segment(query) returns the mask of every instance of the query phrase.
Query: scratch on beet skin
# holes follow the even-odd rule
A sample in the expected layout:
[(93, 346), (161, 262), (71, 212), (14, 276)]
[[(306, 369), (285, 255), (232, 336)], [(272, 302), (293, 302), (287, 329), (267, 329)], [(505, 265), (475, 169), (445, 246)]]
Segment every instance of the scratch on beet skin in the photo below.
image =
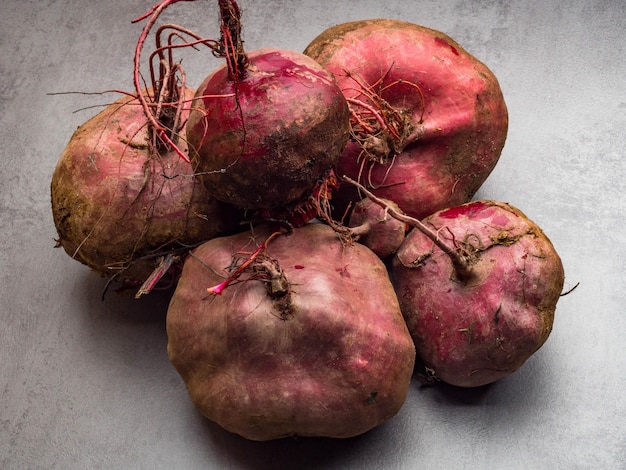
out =
[(435, 41), (438, 45), (444, 46), (448, 46), (453, 53), (457, 56), (459, 56), (459, 53), (457, 49), (453, 46), (443, 39), (437, 37), (436, 36)]

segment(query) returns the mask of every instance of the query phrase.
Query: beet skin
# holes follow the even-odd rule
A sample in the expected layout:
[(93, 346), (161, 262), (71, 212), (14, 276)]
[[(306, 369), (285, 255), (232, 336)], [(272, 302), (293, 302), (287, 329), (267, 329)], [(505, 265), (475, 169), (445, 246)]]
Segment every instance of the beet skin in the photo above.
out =
[(252, 440), (267, 440), (291, 436), (319, 436), (345, 438), (363, 433), (388, 420), (398, 412), (405, 400), (414, 367), (415, 351), (385, 267), (373, 252), (360, 244), (344, 246), (329, 226), (313, 223), (294, 230), (291, 236), (282, 235), (270, 241), (263, 259), (277, 261), (287, 281), (287, 289), (278, 294), (269, 278), (258, 279), (263, 270), (260, 264), (246, 278), (231, 284), (219, 295), (207, 295), (207, 288), (223, 281), (237, 251), (246, 259), (269, 234), (260, 230), (214, 239), (196, 249), (186, 262), (167, 314), (168, 353), (171, 361), (182, 377), (193, 401), (200, 412), (226, 429)]
[[(59, 159), (51, 181), (51, 195), (53, 218), (59, 236), (58, 243), (71, 256), (106, 277), (117, 275), (120, 280), (144, 281), (156, 266), (160, 256), (179, 248), (196, 244), (235, 228), (242, 217), (239, 213), (210, 197), (202, 185), (193, 175), (191, 166), (173, 151), (157, 153), (150, 146), (145, 115), (137, 99), (125, 96), (87, 121), (76, 130)], [(182, 138), (178, 144), (185, 152), (185, 142)], [(187, 100), (193, 96), (193, 90), (187, 90)], [(189, 111), (183, 111), (184, 120)]]
[[(469, 202), (495, 166), (505, 143), (508, 127), (507, 109), (498, 81), (491, 70), (444, 33), (411, 23), (396, 20), (372, 19), (341, 24), (329, 28), (312, 41), (304, 51), (335, 75), (337, 82), (359, 119), (352, 119), (353, 133), (361, 129), (360, 141), (350, 141), (338, 162), (337, 175), (346, 175), (369, 187), (375, 195), (395, 202), (408, 215), (420, 219), (444, 208)], [(358, 200), (358, 192), (349, 185), (343, 185), (335, 197), (337, 203)], [(372, 110), (378, 110), (380, 119), (388, 119), (396, 115), (395, 130), (391, 132), (372, 118)]]
[(317, 182), (324, 177), (336, 163), (347, 142), (349, 134), (349, 113), (347, 103), (333, 76), (312, 59), (300, 53), (271, 49), (261, 49), (247, 54), (248, 64), (243, 78), (233, 81), (225, 64), (206, 78), (198, 88), (187, 127), (187, 135), (194, 167), (210, 194), (218, 199), (245, 209), (268, 210), (288, 208), (309, 197)]
[(441, 240), (458, 251), (468, 263), (469, 276), (460, 280), (448, 256), (420, 231), (414, 228), (408, 235), (393, 260), (391, 273), (401, 307), (418, 352), (430, 373), (444, 382), (463, 387), (480, 386), (497, 380), (515, 371), (547, 340), (553, 325), (555, 308), (563, 287), (564, 273), (561, 261), (551, 242), (538, 226), (517, 209), (507, 204), (493, 201), (477, 201), (435, 213), (423, 221), (436, 232)]

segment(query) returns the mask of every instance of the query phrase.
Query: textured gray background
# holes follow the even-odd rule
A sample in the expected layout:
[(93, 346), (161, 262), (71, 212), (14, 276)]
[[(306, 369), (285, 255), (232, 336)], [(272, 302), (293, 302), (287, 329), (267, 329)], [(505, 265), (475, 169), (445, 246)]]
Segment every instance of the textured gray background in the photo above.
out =
[[(514, 375), (480, 391), (412, 386), (405, 406), (392, 421), (363, 436), (345, 441), (318, 439), (254, 443), (226, 433), (197, 414), (167, 356), (164, 323), (168, 296), (158, 295), (139, 301), (112, 295), (100, 302), (104, 281), (54, 247), (55, 234), (49, 203), (49, 183), (56, 161), (74, 129), (96, 111), (76, 109), (106, 102), (111, 96), (46, 95), (51, 92), (131, 89), (132, 52), (140, 27), (129, 22), (152, 6), (152, 1), (4, 0), (0, 9), (0, 239), (0, 467), (4, 469), (48, 468), (69, 469), (242, 468), (465, 469), (626, 469), (626, 258), (624, 216), (626, 125), (626, 4), (623, 0), (527, 1), (372, 1), (240, 1), (245, 11), (245, 38), (248, 49), (268, 46), (302, 50), (319, 32), (337, 22), (374, 17), (400, 18), (444, 31), (488, 65), (499, 78), (510, 112), (510, 132), (500, 163), (477, 196), (512, 202), (542, 226), (561, 254), (567, 273), (566, 290), (580, 281), (580, 287), (559, 302), (554, 330), (546, 345)], [(175, 4), (167, 18), (212, 38), (217, 24), (213, 2)], [(184, 64), (193, 87), (216, 65), (214, 59), (197, 56)]]

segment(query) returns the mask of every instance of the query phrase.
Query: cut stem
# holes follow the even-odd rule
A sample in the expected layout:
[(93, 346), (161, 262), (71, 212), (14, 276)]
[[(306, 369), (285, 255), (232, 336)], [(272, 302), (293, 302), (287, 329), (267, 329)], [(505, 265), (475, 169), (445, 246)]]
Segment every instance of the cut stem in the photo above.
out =
[(237, 280), (242, 273), (248, 268), (249, 268), (258, 256), (264, 251), (266, 247), (265, 243), (261, 243), (257, 248), (232, 274), (224, 281), (214, 286), (207, 288), (207, 293), (215, 295), (221, 295), (224, 289), (228, 287), (233, 281)]
[(470, 266), (466, 259), (459, 252), (442, 241), (438, 236), (436, 232), (431, 229), (419, 220), (404, 214), (396, 210), (385, 201), (376, 196), (361, 184), (345, 175), (343, 175), (342, 180), (355, 186), (374, 202), (387, 210), (389, 215), (416, 228), (426, 236), (440, 249), (450, 258), (457, 275), (459, 279), (465, 280), (472, 276), (472, 271)]
[(268, 245), (272, 239), (282, 234), (282, 232), (273, 232), (264, 242), (260, 244), (254, 252), (222, 282), (207, 289), (207, 293), (211, 295), (221, 295), (222, 293), (230, 284), (239, 279), (244, 272), (253, 266), (258, 257), (264, 253)]

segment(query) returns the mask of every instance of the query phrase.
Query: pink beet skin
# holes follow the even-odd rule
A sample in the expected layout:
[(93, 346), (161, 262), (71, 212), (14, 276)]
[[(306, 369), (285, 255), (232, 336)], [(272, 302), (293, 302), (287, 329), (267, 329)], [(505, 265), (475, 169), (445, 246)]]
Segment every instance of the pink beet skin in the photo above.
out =
[[(52, 178), (51, 187), (52, 212), (59, 237), (59, 243), (69, 255), (105, 276), (119, 275), (119, 279), (144, 281), (158, 263), (158, 254), (164, 255), (174, 249), (199, 243), (237, 227), (241, 218), (240, 213), (210, 197), (197, 179), (193, 178), (192, 166), (174, 152), (156, 152), (149, 141), (147, 120), (137, 98), (123, 97), (77, 128), (59, 159)], [(186, 99), (192, 99), (195, 90), (186, 89)], [(188, 148), (182, 138), (178, 143), (184, 152)], [(182, 121), (188, 117), (188, 110), (183, 110)]]
[(278, 282), (279, 276), (267, 276), (262, 264), (254, 264), (255, 280), (249, 271), (216, 296), (207, 296), (207, 288), (223, 282), (236, 252), (245, 260), (268, 235), (265, 229), (214, 239), (198, 248), (187, 261), (168, 310), (167, 325), (169, 358), (185, 382), (190, 396), (200, 412), (226, 429), (252, 440), (267, 440), (290, 436), (319, 436), (343, 438), (361, 434), (388, 420), (398, 412), (406, 397), (414, 366), (415, 351), (385, 267), (372, 251), (359, 244), (344, 246), (330, 227), (319, 224), (310, 224), (269, 241), (266, 253), (256, 259), (277, 261), (288, 283)]
[(471, 274), (467, 279), (458, 279), (449, 258), (418, 230), (411, 230), (393, 260), (392, 277), (404, 316), (415, 342), (418, 353), (431, 373), (444, 382), (463, 387), (480, 386), (502, 378), (517, 370), (547, 339), (552, 329), (556, 305), (563, 287), (564, 273), (561, 261), (551, 242), (538, 226), (517, 209), (507, 204), (491, 201), (478, 201), (436, 213), (424, 220), (450, 246), (456, 246), (469, 262)]
[[(370, 103), (356, 79), (376, 92), (405, 117), (405, 127), (401, 140), (369, 149), (371, 160), (367, 158), (360, 144), (351, 141), (339, 161), (337, 172), (339, 176), (346, 175), (371, 188), (375, 195), (394, 201), (408, 215), (420, 219), (446, 207), (458, 205), (469, 201), (496, 165), (505, 142), (508, 128), (508, 113), (498, 81), (489, 69), (450, 38), (441, 32), (401, 21), (377, 19), (347, 23), (332, 27), (313, 40), (305, 52), (335, 74), (338, 84), (348, 99), (357, 99)], [(337, 201), (357, 200), (357, 192), (349, 185), (343, 185), (336, 197)]]
[(332, 75), (307, 56), (296, 52), (267, 49), (262, 49), (248, 54), (248, 66), (243, 77), (237, 81), (231, 79), (226, 64), (207, 77), (197, 91), (187, 129), (193, 165), (209, 192), (217, 198), (243, 208), (267, 210), (286, 207), (308, 197), (316, 183), (335, 165), (348, 140), (349, 121), (347, 104)]

